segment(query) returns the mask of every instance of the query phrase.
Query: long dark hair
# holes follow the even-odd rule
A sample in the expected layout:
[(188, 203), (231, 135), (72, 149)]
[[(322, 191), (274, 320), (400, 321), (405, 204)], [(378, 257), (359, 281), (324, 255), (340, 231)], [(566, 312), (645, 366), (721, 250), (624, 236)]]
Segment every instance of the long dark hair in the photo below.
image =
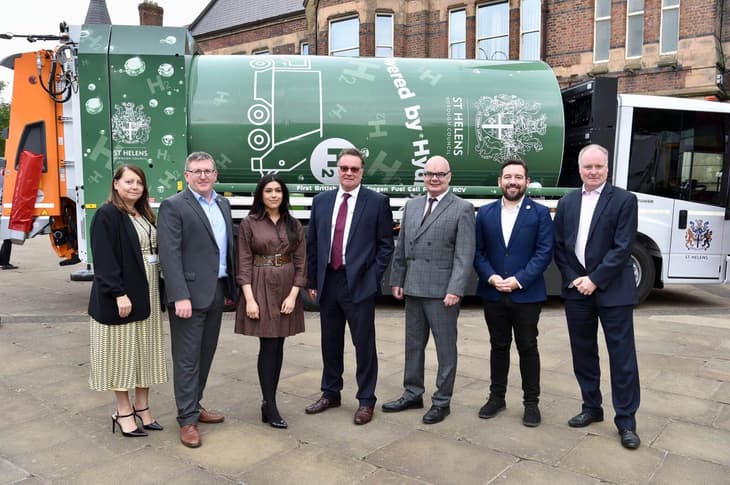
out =
[(122, 164), (115, 171), (112, 182), (110, 195), (108, 199), (108, 203), (112, 204), (119, 210), (124, 213), (130, 213), (130, 212), (114, 187), (114, 181), (120, 180), (126, 170), (133, 172), (140, 178), (144, 188), (142, 195), (135, 203), (134, 207), (137, 212), (142, 215), (151, 223), (155, 224), (155, 216), (149, 204), (149, 193), (147, 185), (145, 173), (140, 167), (130, 164)]
[(282, 179), (276, 174), (268, 174), (261, 178), (255, 190), (253, 203), (251, 208), (249, 214), (260, 220), (266, 216), (266, 209), (263, 200), (263, 193), (265, 186), (272, 182), (276, 182), (280, 185), (282, 192), (282, 200), (278, 210), (281, 218), (286, 225), (288, 238), (289, 242), (292, 247), (296, 245), (298, 239), (297, 232), (297, 221), (290, 215), (290, 201), (288, 188)]

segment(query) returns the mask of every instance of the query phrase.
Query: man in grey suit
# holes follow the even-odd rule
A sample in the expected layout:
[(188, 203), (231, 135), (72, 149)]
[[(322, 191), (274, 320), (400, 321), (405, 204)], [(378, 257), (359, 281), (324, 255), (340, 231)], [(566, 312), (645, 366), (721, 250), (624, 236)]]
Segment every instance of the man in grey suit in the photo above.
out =
[(453, 391), (457, 364), (457, 321), (461, 299), (471, 272), (475, 251), (475, 221), (473, 205), (448, 191), (451, 175), (448, 161), (440, 156), (433, 156), (425, 165), (424, 180), (428, 195), (411, 200), (405, 205), (400, 232), (391, 268), (391, 282), (393, 297), (405, 300), (406, 317), (404, 391), (401, 397), (382, 405), (383, 412), (396, 412), (414, 408), (423, 408), (425, 348), (429, 338), (429, 330), (433, 334), (437, 350), (438, 366), (436, 381), (437, 390), (432, 396), (432, 406), (422, 419), (425, 424), (438, 423), (450, 414), (450, 402)]
[(234, 275), (234, 247), (230, 203), (214, 191), (214, 185), (217, 180), (217, 171), (213, 158), (206, 152), (193, 152), (186, 158), (184, 175), (189, 188), (161, 202), (159, 210), (158, 223), (158, 242), (160, 261), (164, 277), (166, 298), (169, 309), (171, 344), (174, 375), (174, 386), (178, 415), (177, 419), (181, 428), (180, 439), (184, 445), (193, 448), (202, 445), (197, 423), (221, 423), (224, 419), (223, 415), (203, 408), (200, 403), (217, 346), (225, 297), (236, 299), (236, 289)]

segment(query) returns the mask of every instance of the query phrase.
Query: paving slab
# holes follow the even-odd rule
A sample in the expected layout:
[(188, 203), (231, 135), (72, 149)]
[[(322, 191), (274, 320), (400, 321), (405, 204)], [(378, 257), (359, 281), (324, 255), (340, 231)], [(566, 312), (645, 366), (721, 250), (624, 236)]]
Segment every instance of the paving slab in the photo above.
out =
[(465, 442), (447, 439), (422, 431), (415, 431), (366, 457), (367, 462), (389, 470), (432, 483), (447, 485), (486, 483), (503, 472), (507, 468), (517, 460), (513, 457), (485, 449)]
[(624, 484), (631, 484), (646, 483), (661, 464), (665, 453), (661, 451), (648, 446), (643, 446), (635, 450), (627, 450), (620, 446), (618, 433), (612, 438), (588, 434), (561, 462), (559, 466), (577, 473), (586, 475), (610, 482)]
[(730, 466), (730, 430), (719, 429), (682, 422), (671, 422), (654, 442), (654, 446), (677, 454), (696, 458), (721, 465)]
[(694, 458), (687, 457), (669, 453), (664, 460), (661, 467), (657, 471), (648, 483), (659, 485), (694, 485), (698, 484), (707, 485), (727, 485), (728, 481), (728, 473), (727, 468), (716, 464)]

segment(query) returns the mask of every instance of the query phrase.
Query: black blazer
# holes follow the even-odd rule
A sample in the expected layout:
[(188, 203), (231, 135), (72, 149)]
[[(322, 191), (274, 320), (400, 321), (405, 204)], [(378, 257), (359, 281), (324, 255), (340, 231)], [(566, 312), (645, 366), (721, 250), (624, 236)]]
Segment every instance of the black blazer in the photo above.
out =
[[(94, 278), (90, 294), (88, 309), (89, 315), (97, 321), (104, 324), (120, 324), (143, 320), (149, 317), (150, 311), (149, 285), (147, 279), (140, 245), (137, 235), (129, 216), (108, 203), (98, 209), (91, 222), (90, 237), (94, 268)], [(132, 312), (125, 318), (119, 317), (116, 298), (126, 294), (132, 302)]]

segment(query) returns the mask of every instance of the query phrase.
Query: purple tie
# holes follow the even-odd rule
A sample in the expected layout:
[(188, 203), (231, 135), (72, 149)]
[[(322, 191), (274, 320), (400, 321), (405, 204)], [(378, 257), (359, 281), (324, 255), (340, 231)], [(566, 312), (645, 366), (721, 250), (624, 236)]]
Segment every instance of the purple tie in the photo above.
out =
[(351, 194), (347, 193), (343, 193), (343, 200), (339, 208), (335, 226), (331, 250), (331, 265), (334, 270), (338, 270), (342, 267), (343, 259), (343, 248), (344, 232), (346, 223), (348, 206), (348, 200)]

